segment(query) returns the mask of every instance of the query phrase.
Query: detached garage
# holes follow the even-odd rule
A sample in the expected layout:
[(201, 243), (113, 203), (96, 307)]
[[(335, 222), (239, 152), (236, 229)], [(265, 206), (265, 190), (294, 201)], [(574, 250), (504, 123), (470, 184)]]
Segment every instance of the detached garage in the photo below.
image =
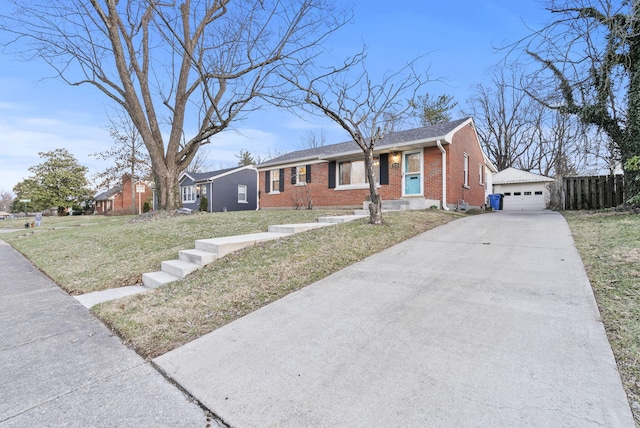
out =
[(503, 210), (542, 210), (548, 207), (550, 200), (549, 184), (554, 181), (554, 179), (544, 176), (512, 168), (508, 168), (493, 175), (493, 192), (497, 194), (503, 194)]

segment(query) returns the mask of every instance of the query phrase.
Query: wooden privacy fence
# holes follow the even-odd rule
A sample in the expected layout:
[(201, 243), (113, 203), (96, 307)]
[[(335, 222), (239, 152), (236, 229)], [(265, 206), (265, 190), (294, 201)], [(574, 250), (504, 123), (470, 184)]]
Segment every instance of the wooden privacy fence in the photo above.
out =
[(563, 178), (564, 209), (570, 210), (593, 209), (611, 208), (623, 204), (624, 200), (623, 187), (624, 182), (623, 175), (607, 175), (605, 176), (573, 177), (567, 177)]

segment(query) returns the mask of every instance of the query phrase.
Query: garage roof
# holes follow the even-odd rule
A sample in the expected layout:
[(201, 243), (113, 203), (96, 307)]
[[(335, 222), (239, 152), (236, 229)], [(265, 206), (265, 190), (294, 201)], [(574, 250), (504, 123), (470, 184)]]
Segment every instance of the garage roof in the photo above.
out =
[(500, 184), (525, 183), (554, 182), (554, 179), (544, 176), (510, 167), (493, 175), (493, 185)]

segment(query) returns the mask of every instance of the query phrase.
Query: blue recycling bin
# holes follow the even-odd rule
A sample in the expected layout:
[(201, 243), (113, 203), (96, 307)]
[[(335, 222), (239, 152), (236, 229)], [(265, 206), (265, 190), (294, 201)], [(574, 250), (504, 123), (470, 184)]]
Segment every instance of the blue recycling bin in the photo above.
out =
[(489, 194), (489, 201), (490, 205), (493, 210), (500, 210), (502, 203), (501, 205), (502, 195), (500, 194)]

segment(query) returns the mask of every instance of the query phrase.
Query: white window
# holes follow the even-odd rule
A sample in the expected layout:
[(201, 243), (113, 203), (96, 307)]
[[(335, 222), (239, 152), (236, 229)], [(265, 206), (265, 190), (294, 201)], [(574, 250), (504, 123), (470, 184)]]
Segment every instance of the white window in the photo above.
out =
[(241, 203), (246, 203), (248, 202), (247, 195), (247, 185), (243, 185), (241, 184), (239, 185), (238, 186), (238, 202)]
[(482, 186), (483, 182), (484, 175), (483, 166), (481, 162), (479, 165), (478, 174), (479, 172), (479, 184), (481, 184)]
[(300, 185), (306, 184), (306, 180), (307, 168), (306, 166), (297, 166), (296, 169), (295, 184)]
[[(369, 182), (367, 173), (364, 161), (348, 161), (339, 163), (339, 185), (356, 185), (360, 184), (363, 185)], [(378, 158), (374, 158), (374, 173), (377, 181), (378, 181), (380, 166)]]
[(468, 154), (464, 154), (464, 186), (468, 187), (469, 185), (469, 156)]
[(278, 193), (280, 188), (280, 171), (278, 170), (272, 170), (270, 173), (270, 182), (271, 180), (270, 191), (272, 193)]
[(194, 203), (196, 200), (196, 190), (195, 186), (184, 186), (186, 187), (182, 187), (182, 202), (185, 203)]

